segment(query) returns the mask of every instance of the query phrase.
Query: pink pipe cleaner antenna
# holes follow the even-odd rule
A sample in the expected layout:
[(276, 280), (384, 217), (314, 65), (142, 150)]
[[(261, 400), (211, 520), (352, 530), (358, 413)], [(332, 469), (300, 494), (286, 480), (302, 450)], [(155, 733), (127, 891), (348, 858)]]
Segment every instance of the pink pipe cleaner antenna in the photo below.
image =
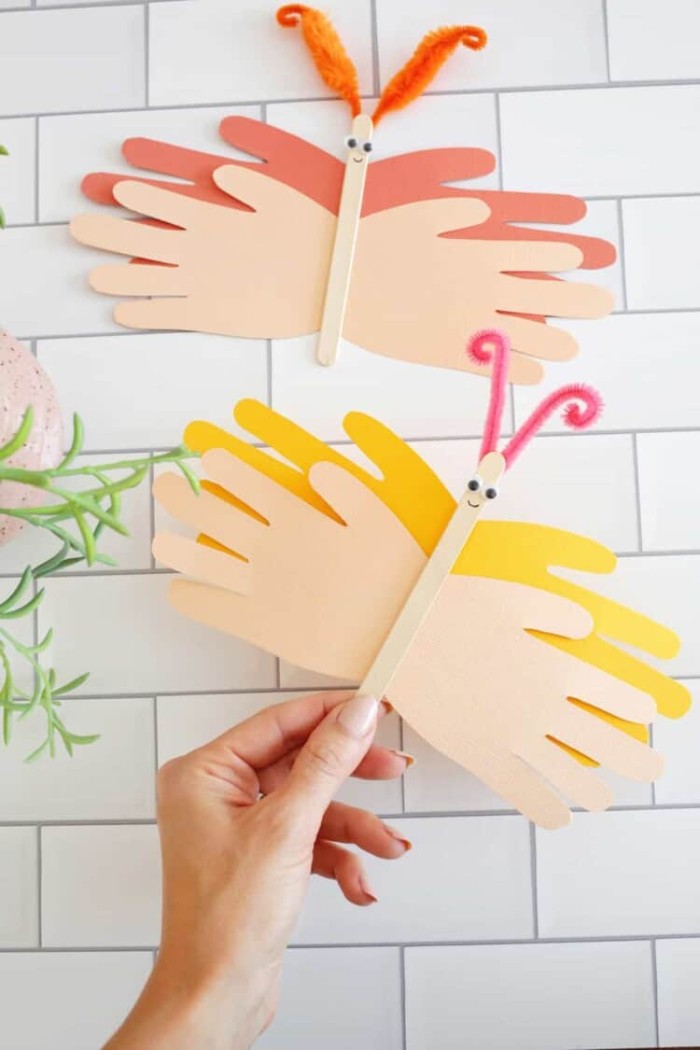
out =
[[(564, 407), (563, 418), (566, 425), (574, 429), (584, 429), (592, 425), (601, 415), (603, 404), (601, 396), (595, 389), (583, 384), (570, 384), (555, 391), (540, 404), (506, 445), (502, 452), (508, 468), (557, 409)], [(499, 329), (478, 331), (467, 343), (467, 353), (472, 360), (480, 365), (492, 363), (490, 399), (479, 458), (497, 449), (504, 409), (510, 348), (508, 336)]]
[(495, 329), (478, 331), (467, 343), (467, 354), (477, 364), (488, 364), (492, 362), (490, 399), (479, 458), (480, 460), (489, 452), (496, 450), (500, 434), (505, 401), (510, 345), (508, 337), (504, 332)]
[(519, 429), (502, 451), (508, 468), (556, 410), (560, 407), (564, 407), (563, 418), (565, 424), (574, 429), (584, 429), (592, 425), (601, 416), (603, 405), (601, 395), (593, 388), (583, 384), (570, 384), (555, 391), (544, 400)]

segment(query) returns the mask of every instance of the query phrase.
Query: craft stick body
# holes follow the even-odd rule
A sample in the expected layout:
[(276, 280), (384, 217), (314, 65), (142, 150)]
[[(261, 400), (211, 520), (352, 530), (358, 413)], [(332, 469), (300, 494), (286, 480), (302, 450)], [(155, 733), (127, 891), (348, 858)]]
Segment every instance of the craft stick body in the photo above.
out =
[(347, 139), (348, 151), (337, 221), (336, 231), (317, 349), (317, 360), (324, 365), (332, 365), (336, 359), (347, 307), (354, 255), (362, 209), (367, 170), (370, 156), (373, 126), (370, 116), (360, 114), (353, 119), (351, 136)]
[(478, 492), (466, 490), (424, 567), (360, 687), (360, 695), (383, 697), (403, 658), (424, 622), (474, 528), (486, 502), (485, 488), (498, 485), (507, 465), (504, 458), (499, 452), (490, 452), (479, 462), (478, 473), (483, 485)]

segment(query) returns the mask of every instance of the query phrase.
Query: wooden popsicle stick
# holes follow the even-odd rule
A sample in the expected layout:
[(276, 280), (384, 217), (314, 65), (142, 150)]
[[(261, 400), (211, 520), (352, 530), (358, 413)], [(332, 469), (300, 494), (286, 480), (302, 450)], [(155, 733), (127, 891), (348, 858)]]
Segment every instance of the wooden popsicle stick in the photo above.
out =
[(339, 207), (335, 237), (324, 304), (320, 333), (317, 348), (317, 359), (322, 365), (331, 366), (336, 360), (345, 317), (368, 164), (371, 155), (362, 148), (365, 142), (371, 143), (373, 131), (372, 119), (361, 113), (353, 119), (351, 135), (357, 140), (357, 147), (349, 147)]
[(499, 452), (488, 452), (478, 465), (478, 475), (482, 482), (482, 488), (476, 493), (466, 490), (389, 632), (358, 690), (358, 694), (382, 699), (404, 656), (426, 618), (456, 560), (468, 539), (487, 501), (483, 491), (488, 487), (497, 485), (506, 468), (505, 458)]

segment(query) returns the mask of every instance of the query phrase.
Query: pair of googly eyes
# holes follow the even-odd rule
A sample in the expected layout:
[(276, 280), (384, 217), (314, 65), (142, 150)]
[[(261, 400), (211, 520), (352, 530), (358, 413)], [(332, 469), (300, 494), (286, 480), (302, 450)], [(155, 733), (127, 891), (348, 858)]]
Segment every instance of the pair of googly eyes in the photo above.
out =
[(366, 153), (370, 153), (373, 149), (373, 143), (370, 141), (365, 141), (361, 143), (355, 136), (349, 136), (345, 138), (345, 144), (348, 149), (355, 149), (359, 147)]
[[(471, 478), (467, 484), (467, 489), (471, 492), (481, 492), (483, 483), (479, 477), (476, 476)], [(498, 488), (495, 486), (489, 486), (483, 489), (483, 496), (488, 500), (494, 500), (498, 495)]]

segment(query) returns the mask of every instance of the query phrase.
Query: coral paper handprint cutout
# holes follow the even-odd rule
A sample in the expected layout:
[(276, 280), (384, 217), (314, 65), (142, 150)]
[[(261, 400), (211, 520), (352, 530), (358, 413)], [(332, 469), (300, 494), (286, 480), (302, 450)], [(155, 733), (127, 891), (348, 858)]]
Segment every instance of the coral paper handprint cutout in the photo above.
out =
[[(656, 709), (678, 716), (689, 706), (685, 689), (597, 634), (601, 630), (658, 656), (673, 656), (678, 643), (673, 633), (636, 613), (548, 574), (549, 565), (563, 564), (598, 570), (592, 554), (606, 549), (558, 529), (481, 520), (392, 677), (385, 695), (418, 732), (543, 826), (559, 826), (569, 818), (561, 793), (573, 803), (595, 809), (610, 804), (610, 791), (577, 759), (582, 755), (632, 777), (651, 780), (660, 772), (659, 758), (638, 739)], [(383, 473), (381, 478), (366, 472), (263, 406), (244, 402), (236, 414), (252, 433), (285, 457), (286, 462), (206, 424), (192, 424), (186, 433), (191, 444), (204, 450), (205, 491), (198, 498), (167, 475), (156, 482), (156, 497), (169, 512), (200, 533), (200, 542), (159, 534), (154, 547), (157, 558), (191, 578), (173, 581), (170, 599), (189, 617), (243, 637), (308, 668), (360, 681), (380, 650), (455, 505), (436, 477), (412, 450), (368, 417), (353, 416), (351, 431)], [(493, 566), (511, 539), (505, 574), (499, 578)], [(466, 554), (474, 543), (482, 553), (465, 569)], [(586, 647), (590, 639), (604, 647), (591, 652)]]
[[(307, 142), (248, 118), (230, 117), (221, 123), (224, 140), (262, 159), (262, 163), (200, 153), (145, 139), (126, 140), (124, 152), (131, 165), (167, 178), (128, 179), (110, 174), (89, 175), (82, 185), (87, 196), (101, 203), (118, 203), (144, 217), (145, 222), (88, 214), (73, 220), (72, 231), (79, 241), (151, 264), (101, 267), (91, 277), (92, 286), (104, 293), (128, 298), (116, 307), (115, 318), (127, 327), (190, 330), (259, 338), (300, 336), (322, 330), (329, 275), (335, 261), (344, 174), (360, 147), (350, 146), (348, 165)], [(493, 155), (478, 149), (434, 149), (359, 163), (366, 180), (358, 214), (357, 238), (342, 324), (342, 336), (367, 350), (404, 360), (478, 372), (486, 370), (463, 355), (464, 340), (477, 329), (497, 325), (506, 330), (512, 342), (511, 380), (521, 383), (537, 382), (543, 373), (538, 360), (565, 360), (576, 354), (576, 343), (568, 332), (544, 322), (547, 317), (598, 317), (612, 309), (611, 294), (597, 286), (554, 279), (553, 274), (573, 269), (603, 267), (615, 260), (614, 248), (606, 241), (519, 224), (573, 224), (585, 214), (585, 204), (574, 197), (460, 189), (447, 183), (481, 176), (494, 168)], [(272, 277), (258, 280), (263, 259)], [(166, 227), (145, 237), (145, 225)]]

